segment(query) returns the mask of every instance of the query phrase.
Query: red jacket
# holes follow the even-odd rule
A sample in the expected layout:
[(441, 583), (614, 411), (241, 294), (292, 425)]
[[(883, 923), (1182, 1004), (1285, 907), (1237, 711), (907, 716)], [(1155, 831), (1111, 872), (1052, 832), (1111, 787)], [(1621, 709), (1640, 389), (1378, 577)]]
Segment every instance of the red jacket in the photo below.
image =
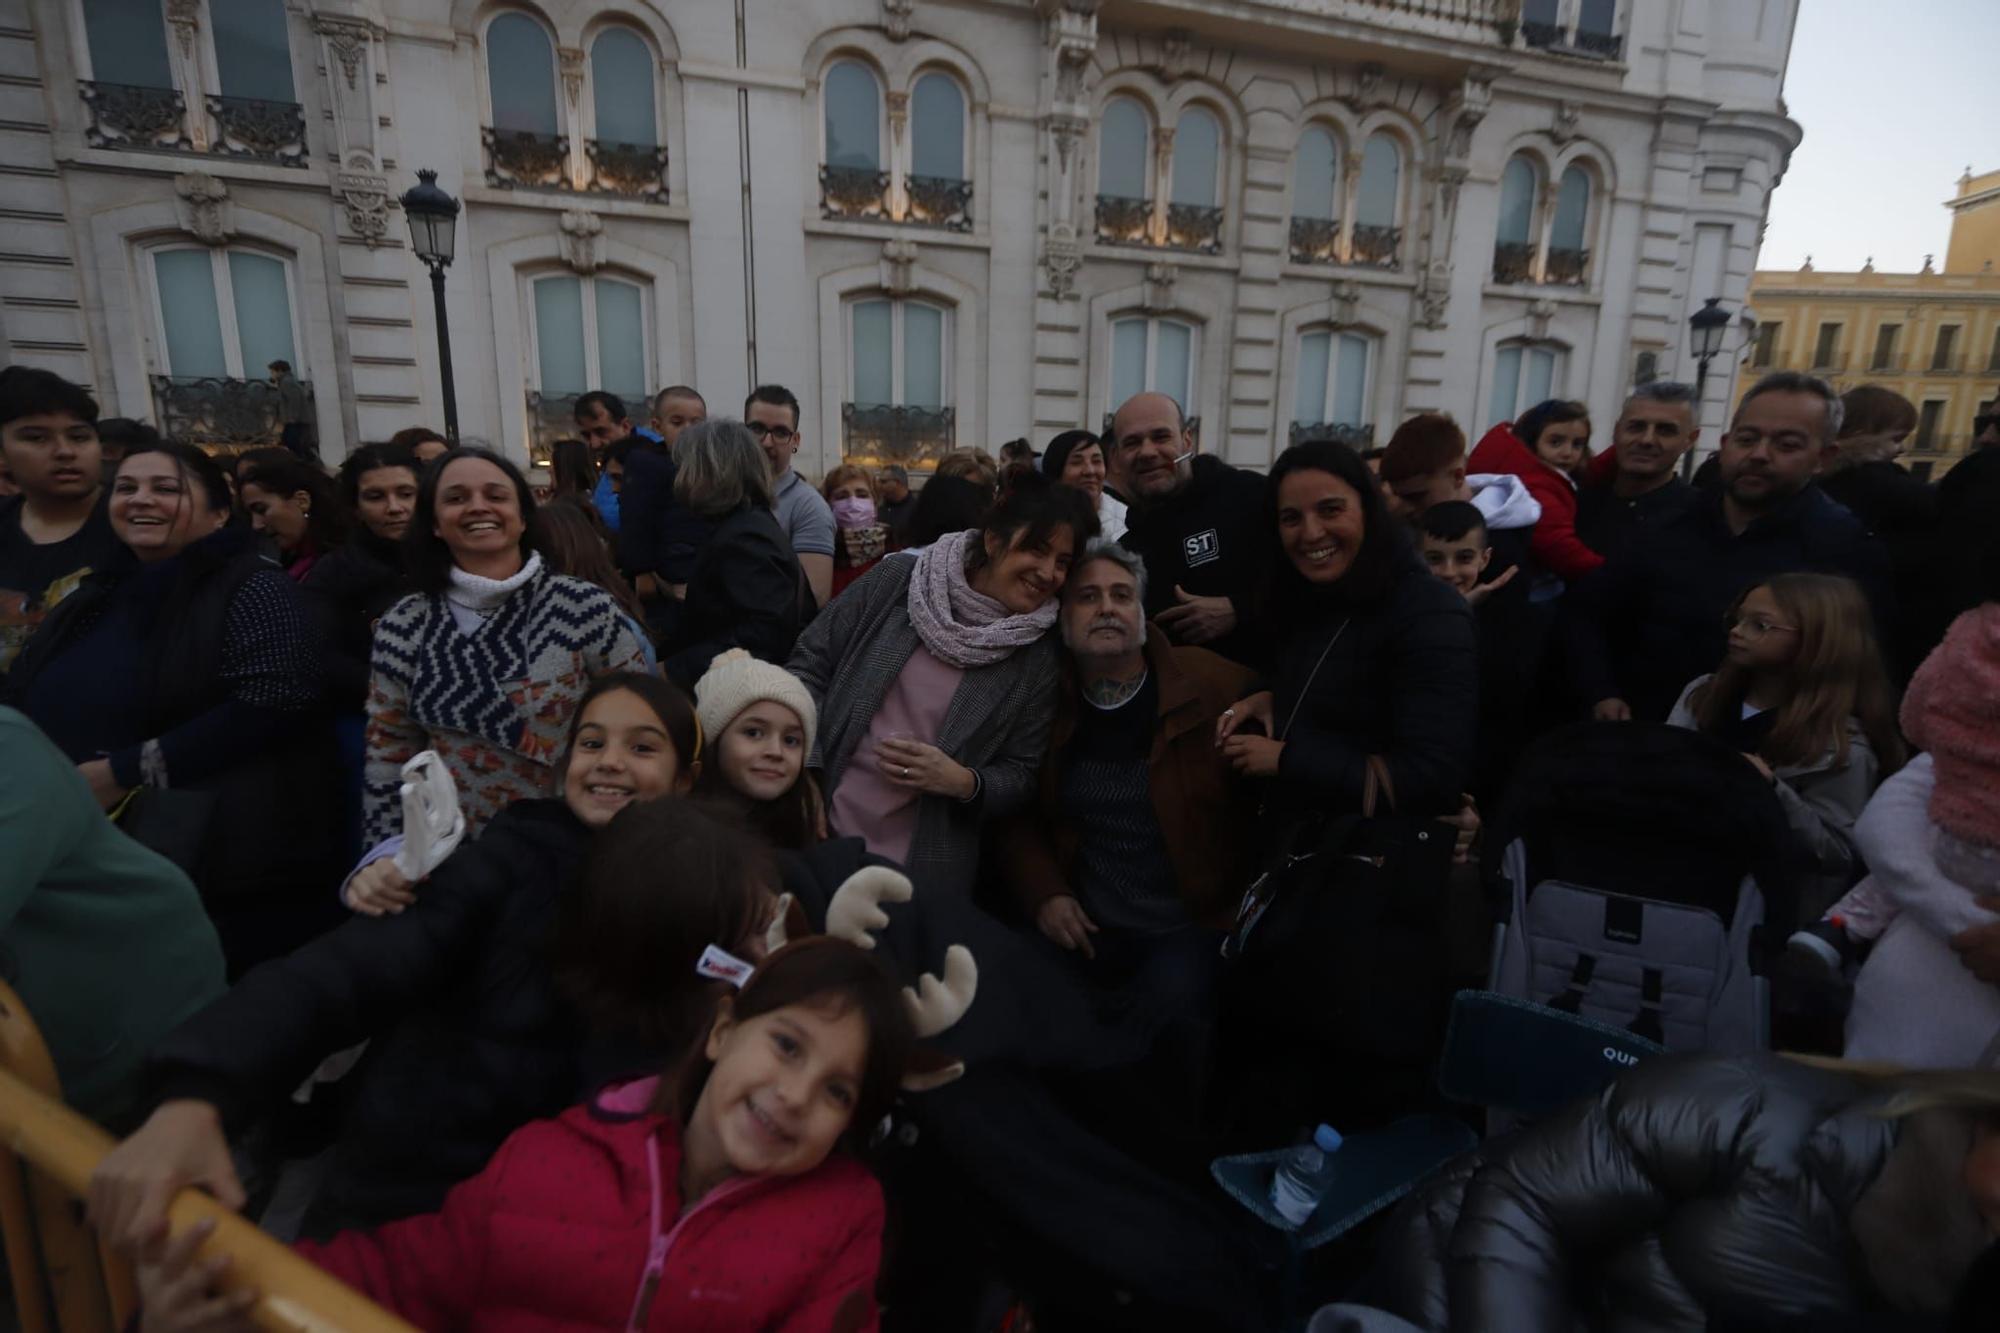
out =
[(441, 1211), (299, 1247), (306, 1256), (422, 1329), (512, 1333), (646, 1329), (664, 1333), (825, 1333), (878, 1328), (874, 1294), (885, 1213), (879, 1185), (862, 1164), (839, 1153), (805, 1176), (735, 1178), (684, 1211), (675, 1189), (681, 1160), (679, 1127), (671, 1117), (630, 1113), (649, 1102), (655, 1080), (619, 1088), (594, 1109), (580, 1107), (514, 1132), (482, 1173), (451, 1190)]
[(1480, 441), (1467, 461), (1467, 472), (1509, 474), (1519, 477), (1542, 508), (1542, 516), (1530, 534), (1529, 553), (1546, 569), (1567, 580), (1576, 580), (1603, 565), (1604, 558), (1584, 543), (1576, 533), (1577, 498), (1574, 484), (1540, 459), (1515, 435), (1509, 422), (1495, 425)]

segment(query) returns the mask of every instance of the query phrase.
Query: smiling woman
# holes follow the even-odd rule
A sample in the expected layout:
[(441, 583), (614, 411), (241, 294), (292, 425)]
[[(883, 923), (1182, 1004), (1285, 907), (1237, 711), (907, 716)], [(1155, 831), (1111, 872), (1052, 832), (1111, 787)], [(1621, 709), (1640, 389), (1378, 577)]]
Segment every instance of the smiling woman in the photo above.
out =
[(403, 542), (415, 592), (380, 619), (373, 644), (364, 805), (364, 834), (371, 845), (399, 830), (400, 765), (424, 748), (439, 751), (451, 771), (468, 824), (474, 831), (507, 803), (548, 792), (567, 722), (594, 675), (644, 668), (645, 654), (636, 631), (608, 592), (546, 569), (530, 535), (535, 504), (526, 480), (512, 463), (484, 449), (458, 448), (425, 471)]
[(820, 614), (801, 636), (789, 664), (820, 706), (820, 739), (812, 761), (822, 774), (833, 831), (863, 837), (872, 853), (903, 863), (924, 886), (969, 893), (977, 868), (981, 824), (1023, 804), (1032, 793), (1054, 709), (1056, 602), (1074, 555), (1097, 532), (1096, 518), (1082, 492), (1027, 473), (989, 515), (982, 529), (949, 534), (910, 558), (887, 558)]

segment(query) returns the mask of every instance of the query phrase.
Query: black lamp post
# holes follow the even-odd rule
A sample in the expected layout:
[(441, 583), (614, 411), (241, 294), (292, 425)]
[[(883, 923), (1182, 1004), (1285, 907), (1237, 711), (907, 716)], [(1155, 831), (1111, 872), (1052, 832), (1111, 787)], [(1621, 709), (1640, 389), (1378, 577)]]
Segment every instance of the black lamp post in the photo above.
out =
[(414, 253), (429, 269), (433, 287), (446, 435), (454, 444), (459, 438), (444, 286), (444, 270), (454, 258), (456, 221), (461, 204), (436, 184), (437, 172), (425, 168), (418, 171), (419, 184), (400, 196), (407, 217)]
[[(1689, 318), (1691, 345), (1697, 365), (1694, 420), (1698, 430), (1705, 401), (1705, 384), (1710, 362), (1720, 353), (1725, 331), (1730, 321), (1730, 315), (1720, 307), (1721, 297), (1706, 298), (1703, 307)], [(1683, 474), (1690, 475), (1694, 467), (1694, 451), (1690, 450), (1683, 458)]]

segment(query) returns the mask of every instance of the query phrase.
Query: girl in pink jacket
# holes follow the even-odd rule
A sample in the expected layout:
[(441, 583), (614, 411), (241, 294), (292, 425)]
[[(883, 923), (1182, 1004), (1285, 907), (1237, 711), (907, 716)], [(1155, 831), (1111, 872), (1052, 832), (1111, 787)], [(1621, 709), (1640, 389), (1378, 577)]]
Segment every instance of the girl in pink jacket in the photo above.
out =
[[(888, 1107), (910, 1061), (914, 1037), (905, 996), (870, 954), (846, 941), (820, 935), (773, 952), (733, 999), (724, 999), (703, 1046), (677, 1075), (625, 1085), (588, 1106), (518, 1130), (479, 1175), (453, 1189), (440, 1211), (301, 1248), (308, 1257), (421, 1329), (524, 1333), (615, 1329), (707, 1333), (761, 1330), (807, 1333), (876, 1329), (875, 1288), (884, 1216), (881, 1188), (853, 1153)], [(253, 1292), (213, 1296), (218, 1261), (193, 1262), (206, 1230), (199, 1227), (152, 1247), (140, 1268), (144, 1333), (221, 1329), (255, 1303)]]

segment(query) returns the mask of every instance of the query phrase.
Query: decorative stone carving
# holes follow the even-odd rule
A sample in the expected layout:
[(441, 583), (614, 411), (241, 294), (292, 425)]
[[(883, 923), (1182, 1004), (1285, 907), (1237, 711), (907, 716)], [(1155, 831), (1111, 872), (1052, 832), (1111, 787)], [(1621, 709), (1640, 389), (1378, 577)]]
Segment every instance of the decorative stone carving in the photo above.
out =
[(1058, 157), (1059, 170), (1066, 173), (1070, 170), (1078, 149), (1088, 131), (1088, 122), (1080, 117), (1065, 115), (1055, 115), (1050, 118), (1050, 128)]
[(1047, 290), (1049, 295), (1059, 300), (1073, 298), (1076, 275), (1083, 263), (1082, 249), (1074, 228), (1066, 225), (1052, 228), (1044, 249), (1043, 262), (1047, 272)]
[(897, 90), (886, 93), (885, 104), (893, 143), (901, 144), (908, 123), (910, 95), (907, 90)]
[(1930, 274), (1934, 273), (1934, 254), (1926, 254), (1919, 274)]
[(882, 252), (882, 285), (891, 294), (906, 295), (914, 289), (914, 269), (919, 253), (916, 242), (899, 238), (884, 242)]
[(183, 59), (193, 59), (195, 38), (199, 25), (200, 0), (167, 0), (167, 18), (179, 44)]
[(368, 169), (372, 164), (365, 153), (351, 153), (348, 166), (337, 173), (333, 192), (340, 201), (349, 229), (372, 248), (386, 237), (388, 223), (389, 183), (385, 176)]
[(1558, 143), (1566, 143), (1576, 138), (1579, 132), (1581, 109), (1577, 103), (1567, 100), (1559, 100), (1556, 104), (1553, 123), (1550, 132), (1551, 138)]
[(1437, 178), (1444, 207), (1448, 212), (1455, 209), (1458, 200), (1459, 192), (1469, 175), (1468, 168), (1461, 165), (1449, 165), (1438, 168)]
[(326, 39), (329, 50), (335, 58), (348, 91), (357, 91), (365, 57), (372, 42), (374, 33), (371, 25), (361, 20), (329, 15), (314, 15), (312, 22), (313, 30)]
[(1342, 280), (1332, 285), (1331, 300), (1335, 325), (1350, 326), (1356, 323), (1363, 291), (1359, 284), (1351, 280)]
[(1096, 0), (1061, 0), (1057, 4), (1046, 5), (1045, 41), (1055, 55), (1056, 102), (1082, 105), (1087, 99), (1086, 77), (1097, 46)]
[(1355, 89), (1351, 104), (1358, 111), (1364, 111), (1376, 103), (1385, 73), (1384, 65), (1374, 62), (1366, 62), (1357, 68)]
[(1419, 292), (1421, 308), (1420, 324), (1426, 329), (1437, 330), (1445, 327), (1445, 318), (1449, 303), (1452, 268), (1447, 262), (1434, 261), (1426, 270)]
[(1178, 276), (1178, 265), (1169, 262), (1157, 261), (1146, 265), (1144, 289), (1143, 306), (1148, 313), (1166, 313), (1175, 309), (1175, 288)]
[(890, 39), (900, 42), (907, 40), (911, 34), (916, 0), (883, 0), (883, 12), (882, 25)]
[(1866, 257), (1860, 272), (1865, 273), (1873, 273), (1875, 270), (1872, 254)]
[(584, 81), (586, 53), (580, 48), (560, 47), (558, 51), (560, 74), (567, 98), (573, 109), (578, 107)]
[(204, 243), (215, 246), (227, 243), (235, 233), (227, 185), (206, 172), (193, 172), (176, 176), (174, 181), (183, 227)]
[(1171, 29), (1165, 33), (1162, 39), (1158, 67), (1160, 73), (1167, 78), (1178, 78), (1193, 72), (1193, 36), (1187, 29)]
[(1451, 157), (1463, 158), (1469, 154), (1473, 133), (1486, 116), (1492, 105), (1493, 75), (1482, 70), (1477, 70), (1467, 76), (1446, 108), (1449, 133), (1448, 151)]
[(603, 223), (600, 217), (589, 210), (574, 209), (563, 212), (559, 218), (561, 252), (564, 260), (575, 272), (587, 275), (594, 272), (598, 265), (597, 242), (603, 231)]
[(1532, 338), (1538, 340), (1546, 339), (1549, 334), (1551, 322), (1557, 312), (1557, 304), (1552, 300), (1545, 297), (1533, 300), (1528, 306), (1528, 316), (1529, 330)]

